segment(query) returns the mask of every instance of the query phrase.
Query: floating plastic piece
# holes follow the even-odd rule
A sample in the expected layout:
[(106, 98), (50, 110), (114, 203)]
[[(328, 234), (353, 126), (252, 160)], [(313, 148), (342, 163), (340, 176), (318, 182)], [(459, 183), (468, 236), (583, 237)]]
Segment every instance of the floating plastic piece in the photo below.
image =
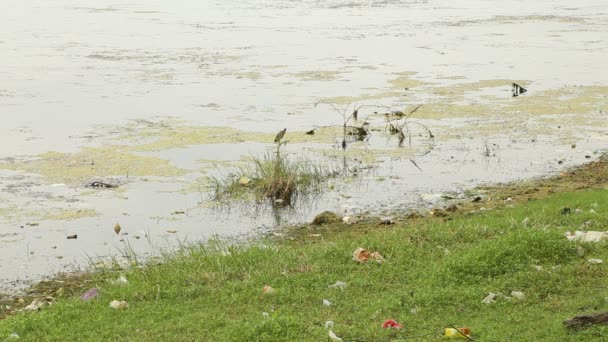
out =
[(121, 230), (121, 227), (119, 223), (116, 223), (114, 227), (114, 232), (117, 234), (115, 235), (119, 235)]

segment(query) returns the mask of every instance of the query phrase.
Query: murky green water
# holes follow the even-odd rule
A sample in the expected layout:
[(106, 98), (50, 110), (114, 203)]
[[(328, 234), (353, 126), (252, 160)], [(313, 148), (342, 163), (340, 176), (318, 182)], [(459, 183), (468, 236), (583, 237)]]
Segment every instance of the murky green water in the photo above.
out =
[[(181, 241), (196, 241), (214, 234), (232, 236), (270, 229), (278, 224), (305, 221), (321, 210), (369, 212), (424, 206), (444, 192), (460, 192), (480, 183), (508, 181), (547, 174), (591, 159), (607, 145), (608, 73), (603, 71), (608, 50), (608, 6), (600, 1), (450, 1), (241, 1), (237, 2), (183, 1), (178, 4), (162, 1), (90, 2), (11, 0), (0, 14), (0, 114), (3, 121), (0, 148), (0, 289), (87, 262), (87, 257), (114, 255), (127, 244), (141, 253), (161, 247), (171, 248)], [(341, 105), (349, 104), (385, 106), (406, 112), (422, 104), (411, 120), (427, 126), (435, 136), (433, 144), (415, 134), (412, 147), (398, 148), (396, 137), (385, 134), (385, 108), (362, 109), (359, 123), (369, 121), (373, 135), (367, 142), (348, 145), (347, 156), (375, 169), (359, 177), (333, 180), (325, 194), (284, 214), (248, 203), (219, 211), (209, 200), (207, 178), (270, 149), (275, 132), (287, 127), (287, 152), (328, 164), (343, 154), (335, 148), (340, 129), (330, 128), (312, 137), (303, 133), (315, 127), (342, 125), (342, 117), (328, 105), (313, 105), (319, 101)], [(120, 184), (116, 189), (89, 188), (88, 183), (101, 180)], [(529, 91), (520, 97), (511, 98), (511, 81), (525, 86)], [(117, 237), (112, 229), (117, 221), (128, 235)], [(78, 239), (66, 240), (69, 234), (78, 234)]]

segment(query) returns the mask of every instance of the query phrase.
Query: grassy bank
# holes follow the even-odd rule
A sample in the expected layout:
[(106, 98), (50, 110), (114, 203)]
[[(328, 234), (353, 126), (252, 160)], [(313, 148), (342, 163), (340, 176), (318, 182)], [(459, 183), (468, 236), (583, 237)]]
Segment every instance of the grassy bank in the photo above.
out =
[[(583, 177), (581, 172), (561, 176), (570, 185), (558, 188), (559, 180), (535, 183), (535, 191), (517, 191), (504, 186), (499, 201), (490, 201), (490, 194), (480, 202), (462, 204), (459, 210), (429, 217), (398, 221), (395, 225), (381, 226), (368, 222), (353, 226), (331, 225), (318, 228), (307, 226), (286, 231), (296, 240), (268, 241), (249, 247), (226, 247), (220, 243), (188, 249), (162, 263), (137, 270), (96, 274), (87, 286), (100, 288), (100, 296), (88, 303), (67, 295), (39, 312), (14, 315), (0, 321), (0, 341), (15, 332), (23, 340), (42, 341), (46, 340), (231, 341), (329, 341), (325, 321), (335, 321), (333, 331), (345, 341), (435, 341), (441, 339), (441, 329), (450, 325), (470, 327), (476, 341), (586, 341), (607, 339), (608, 329), (600, 326), (570, 331), (563, 328), (562, 321), (575, 315), (608, 310), (608, 269), (605, 263), (591, 263), (587, 259), (602, 259), (608, 264), (608, 243), (585, 243), (568, 241), (563, 233), (576, 230), (608, 230), (608, 192), (605, 181), (606, 173), (588, 172), (592, 189), (579, 190), (574, 180)], [(352, 253), (358, 246), (381, 253), (386, 261), (380, 264), (372, 261), (362, 264), (352, 260)], [(385, 330), (380, 326), (389, 317), (404, 325), (403, 330)], [(111, 300), (127, 300), (129, 308), (117, 311), (108, 306)], [(481, 301), (491, 292), (499, 294), (495, 302), (486, 305)], [(127, 284), (111, 284), (123, 273), (128, 280)], [(525, 299), (510, 298), (512, 291), (522, 291)], [(338, 281), (346, 283), (345, 289), (327, 287)], [(274, 288), (274, 293), (262, 293), (266, 283)], [(330, 306), (323, 305), (323, 298), (332, 302)]]

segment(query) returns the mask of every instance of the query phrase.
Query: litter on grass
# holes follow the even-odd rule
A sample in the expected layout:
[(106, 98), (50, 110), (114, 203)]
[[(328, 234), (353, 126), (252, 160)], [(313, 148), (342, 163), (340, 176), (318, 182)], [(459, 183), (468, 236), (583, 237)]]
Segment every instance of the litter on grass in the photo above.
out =
[(339, 337), (331, 330), (329, 330), (328, 336), (332, 341), (339, 342), (343, 341), (343, 339)]
[(470, 336), (470, 328), (466, 327), (461, 327), (457, 328), (445, 328), (444, 332), (444, 336), (448, 338), (457, 338), (468, 339)]
[(341, 290), (345, 290), (347, 286), (348, 285), (344, 282), (340, 281), (336, 281), (336, 283), (331, 285), (328, 285), (328, 288), (339, 288)]
[(378, 252), (375, 252), (371, 253), (365, 249), (360, 247), (358, 247), (353, 253), (353, 260), (354, 260), (360, 263), (364, 263), (371, 259), (381, 264), (384, 260), (383, 256)]
[(403, 325), (399, 324), (399, 323), (392, 319), (388, 319), (382, 324), (382, 328), (387, 329), (402, 329), (403, 327)]
[(99, 289), (95, 288), (91, 288), (82, 294), (80, 298), (84, 301), (89, 301), (95, 298), (99, 295)]
[(265, 285), (262, 290), (263, 294), (271, 294), (275, 292), (275, 289), (273, 288), (269, 285)]
[(512, 291), (510, 296), (518, 300), (524, 300), (525, 298), (525, 296), (523, 292), (519, 291)]
[(572, 233), (568, 231), (565, 234), (566, 238), (571, 241), (590, 242), (598, 242), (608, 238), (608, 232), (604, 231), (576, 231)]
[(332, 302), (326, 299), (323, 299), (323, 306), (324, 306), (328, 307), (332, 305)]
[(121, 301), (113, 300), (110, 304), (109, 306), (114, 309), (119, 310), (125, 309), (128, 308), (128, 303), (125, 301)]
[(490, 292), (482, 301), (482, 303), (486, 304), (490, 304), (496, 301), (497, 294)]

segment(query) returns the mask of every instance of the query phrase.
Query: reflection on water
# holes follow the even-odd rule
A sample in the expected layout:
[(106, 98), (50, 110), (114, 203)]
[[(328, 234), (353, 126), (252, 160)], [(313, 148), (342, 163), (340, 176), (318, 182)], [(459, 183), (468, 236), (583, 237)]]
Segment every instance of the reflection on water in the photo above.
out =
[[(92, 256), (116, 253), (113, 225), (119, 221), (134, 248), (147, 249), (145, 240), (132, 237), (146, 230), (161, 244), (173, 245), (179, 239), (197, 240), (211, 234), (247, 233), (258, 227), (307, 220), (320, 210), (383, 210), (426, 204), (420, 194), (461, 190), (482, 182), (505, 181), (542, 174), (584, 161), (606, 142), (605, 120), (608, 74), (600, 72), (607, 52), (608, 6), (599, 1), (451, 1), (328, 0), (320, 1), (182, 1), (177, 4), (159, 0), (98, 1), (84, 5), (65, 0), (45, 1), (27, 0), (5, 4), (0, 17), (0, 107), (3, 131), (0, 137), (0, 158), (14, 167), (2, 167), (0, 174), (0, 279), (6, 281), (54, 271), (69, 263), (82, 264), (84, 252)], [(208, 199), (204, 179), (224, 162), (243, 161), (268, 149), (265, 138), (286, 126), (294, 141), (287, 146), (289, 153), (342, 158), (341, 152), (331, 149), (337, 137), (330, 134), (320, 141), (296, 141), (295, 134), (318, 127), (342, 125), (342, 118), (326, 106), (313, 106), (320, 100), (380, 105), (401, 110), (424, 104), (416, 119), (438, 137), (431, 154), (413, 160), (394, 147), (398, 141), (383, 133), (382, 118), (369, 111), (365, 118), (373, 122), (370, 143), (350, 153), (360, 160), (374, 160), (374, 174), (361, 177), (353, 184), (350, 176), (335, 182), (331, 192), (287, 215), (246, 205), (227, 212), (205, 207)], [(85, 189), (78, 185), (87, 181), (92, 167), (129, 180), (116, 189)], [(516, 81), (530, 91), (516, 99), (510, 99), (510, 83)], [(70, 183), (75, 173), (62, 175), (61, 166), (81, 168), (81, 183)], [(169, 140), (144, 146), (144, 141), (158, 138), (164, 133)], [(125, 135), (134, 138), (133, 148), (123, 144)], [(230, 127), (219, 132), (198, 126)], [(205, 136), (216, 135), (214, 144), (205, 144)], [(66, 234), (78, 233), (78, 240), (65, 240)]]

